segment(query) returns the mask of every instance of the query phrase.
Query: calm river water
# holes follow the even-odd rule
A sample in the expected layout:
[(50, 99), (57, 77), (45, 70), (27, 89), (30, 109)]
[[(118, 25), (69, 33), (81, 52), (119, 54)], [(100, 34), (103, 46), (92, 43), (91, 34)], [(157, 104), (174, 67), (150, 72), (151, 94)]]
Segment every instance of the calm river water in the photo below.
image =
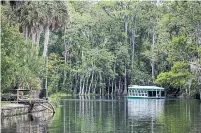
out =
[(77, 97), (75, 98), (66, 98), (61, 100), (59, 107), (56, 108), (56, 113), (53, 117), (50, 113), (44, 112), (37, 113), (30, 115), (18, 116), (5, 119), (2, 120), (1, 125), (1, 129), (2, 133), (69, 133), (201, 133), (201, 102), (198, 100), (178, 100), (136, 99), (127, 99), (123, 97)]

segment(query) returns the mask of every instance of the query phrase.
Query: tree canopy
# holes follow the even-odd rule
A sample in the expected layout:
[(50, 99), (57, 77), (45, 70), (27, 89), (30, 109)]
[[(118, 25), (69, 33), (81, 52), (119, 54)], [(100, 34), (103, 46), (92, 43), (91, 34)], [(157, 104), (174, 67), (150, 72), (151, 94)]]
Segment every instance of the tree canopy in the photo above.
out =
[(67, 93), (90, 94), (119, 94), (126, 93), (128, 84), (147, 85), (157, 84), (166, 88), (171, 93), (185, 94), (191, 96), (200, 91), (200, 78), (201, 20), (201, 3), (198, 1), (152, 1), (148, 2), (142, 1), (64, 1), (57, 2), (53, 1), (48, 2), (42, 1), (23, 1), (14, 3), (2, 2), (1, 6), (2, 30), (1, 56), (2, 58), (2, 74), (1, 78), (3, 91), (14, 86), (18, 83), (28, 87), (39, 85), (44, 88), (45, 75), (47, 75), (47, 85), (49, 93), (54, 93), (58, 91), (63, 91)]

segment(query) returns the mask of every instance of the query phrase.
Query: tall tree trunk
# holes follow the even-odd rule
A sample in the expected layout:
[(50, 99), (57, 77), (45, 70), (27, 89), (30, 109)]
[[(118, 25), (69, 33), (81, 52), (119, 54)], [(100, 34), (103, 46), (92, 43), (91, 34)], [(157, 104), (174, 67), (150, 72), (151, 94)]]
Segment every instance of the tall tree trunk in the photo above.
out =
[(125, 40), (125, 44), (127, 44), (127, 40), (128, 30), (128, 19), (126, 14), (124, 17), (125, 25), (124, 23), (125, 33), (125, 37), (126, 35)]
[(110, 94), (110, 78), (109, 78), (108, 91), (108, 97)]
[[(72, 88), (73, 84), (73, 75), (71, 71), (69, 73), (70, 88)], [(70, 64), (69, 63), (71, 69), (72, 67), (72, 63), (70, 58), (68, 61)]]
[(124, 90), (124, 85), (122, 81), (120, 85), (121, 86), (120, 89), (121, 87), (120, 93), (123, 94)]
[(73, 94), (76, 94), (77, 92), (77, 88), (78, 84), (77, 86), (79, 80), (78, 79), (78, 74), (75, 75), (75, 81), (76, 79), (75, 85), (73, 87)]
[(49, 26), (48, 25), (44, 27), (44, 32), (45, 36), (44, 34), (45, 38), (44, 43), (43, 56), (46, 57), (47, 56), (48, 48), (49, 35), (50, 31)]
[(83, 77), (83, 83), (82, 90), (81, 94), (83, 95), (84, 93), (85, 81), (85, 77)]
[(28, 27), (26, 25), (24, 28), (24, 35), (27, 40), (28, 38)]
[[(201, 43), (200, 35), (201, 37), (200, 32), (200, 25), (201, 24), (197, 23), (196, 27), (195, 30), (196, 28), (195, 33), (196, 45), (197, 49), (197, 51), (199, 47)], [(198, 51), (198, 57), (199, 59), (200, 57), (200, 55)]]
[(88, 81), (90, 76), (88, 77), (87, 78), (85, 90), (85, 96), (87, 94), (88, 90)]
[(112, 96), (114, 92), (113, 88), (114, 84), (114, 79), (112, 79), (112, 89), (111, 94)]
[(90, 94), (92, 83), (93, 85), (93, 81), (94, 71), (92, 71), (92, 75), (91, 82), (90, 82), (88, 94)]
[[(154, 13), (156, 13), (156, 9), (154, 7), (153, 10), (153, 16), (154, 14), (153, 22), (152, 35), (152, 44), (151, 49), (153, 54), (155, 47), (155, 35), (156, 33), (155, 34), (156, 30), (155, 32), (156, 24), (156, 20), (157, 22), (156, 18), (156, 14)], [(152, 79), (154, 83), (155, 77), (155, 63), (153, 58), (151, 62), (152, 74)]]
[(126, 60), (125, 63), (125, 71), (124, 75), (125, 73), (124, 80), (124, 90), (123, 94), (126, 95), (127, 93), (127, 73)]
[[(128, 28), (127, 30), (128, 26), (128, 16), (127, 15), (124, 16), (125, 18), (124, 17), (125, 21), (125, 32), (126, 36), (125, 40), (125, 44), (127, 44)], [(126, 81), (126, 63), (125, 65), (125, 83)], [(127, 92), (124, 86), (124, 90), (123, 94), (126, 94)], [(127, 8), (125, 4), (125, 10)], [(126, 87), (126, 84), (125, 85)]]
[(37, 30), (36, 35), (36, 40), (37, 46), (39, 49), (40, 36), (41, 33), (40, 30)]
[(32, 48), (34, 48), (34, 43), (36, 43), (36, 34), (33, 30), (31, 37), (32, 35)]
[(48, 97), (47, 89), (48, 87), (48, 83), (47, 79), (48, 75), (48, 58), (46, 56), (46, 72), (45, 85), (46, 93), (46, 97)]
[(201, 99), (201, 89), (199, 89), (200, 97), (200, 101)]
[(115, 72), (116, 66), (116, 59), (115, 61), (113, 71), (114, 72), (114, 76), (113, 80), (114, 84), (114, 89), (113, 93), (116, 93), (116, 79), (115, 81), (116, 74), (116, 70)]
[(79, 80), (80, 78), (80, 88), (79, 93), (81, 96), (82, 90), (82, 79), (81, 74)]
[(135, 15), (133, 18), (134, 26), (131, 30), (132, 35), (131, 39), (132, 37), (131, 43), (132, 41), (132, 65), (131, 66), (133, 70), (134, 65), (134, 61), (135, 47), (135, 43), (136, 31), (136, 27), (137, 29), (136, 24), (137, 12), (136, 7), (134, 7)]
[(119, 85), (118, 90), (118, 94), (120, 94), (121, 86), (121, 78), (119, 76)]
[[(66, 67), (67, 63), (67, 47), (66, 42), (64, 37), (64, 42), (65, 50), (64, 54), (66, 54), (64, 56), (65, 62), (64, 62)], [(65, 88), (66, 77), (67, 73), (65, 69), (64, 70), (64, 75), (62, 88)], [(65, 27), (64, 34), (65, 36), (66, 34), (66, 29)]]
[[(100, 79), (99, 83), (100, 82), (100, 85), (101, 83), (102, 81), (101, 73), (99, 73)], [(100, 95), (102, 95), (102, 85), (101, 85), (100, 86), (100, 90), (98, 91), (100, 91)]]
[(39, 52), (39, 46), (40, 40), (41, 30), (39, 26), (37, 30), (36, 28), (36, 41), (37, 45), (36, 48)]
[[(153, 58), (151, 62), (152, 74), (152, 80), (154, 81), (155, 77), (155, 73), (154, 75), (155, 71), (155, 61), (154, 63)], [(154, 52), (155, 44), (155, 30), (153, 26), (152, 42), (152, 52)]]
[[(125, 21), (124, 25), (125, 35), (126, 35), (125, 40), (126, 45), (127, 44), (127, 40), (128, 30), (128, 15), (125, 14), (124, 17), (124, 21)], [(125, 11), (127, 8), (126, 4), (122, 5), (125, 7), (123, 7)]]
[(46, 57), (46, 75), (45, 84), (46, 94), (46, 98), (47, 96), (47, 83), (48, 85), (47, 81), (48, 69), (47, 65), (48, 67), (48, 60), (47, 55), (47, 51), (49, 36), (49, 26), (46, 26), (44, 32), (45, 30), (45, 34), (44, 47), (43, 56)]
[(114, 88), (114, 92), (116, 95), (117, 89), (117, 82), (115, 77), (114, 82), (114, 86), (115, 84)]
[(131, 36), (132, 40), (132, 61), (131, 59), (132, 66), (131, 66), (133, 70), (134, 62), (134, 56), (135, 52), (134, 54), (135, 50), (135, 31), (132, 30), (132, 38)]
[(93, 90), (93, 94), (97, 93), (96, 92), (97, 81), (98, 83), (97, 79), (98, 80), (96, 76), (96, 74), (94, 78), (95, 80), (95, 84)]

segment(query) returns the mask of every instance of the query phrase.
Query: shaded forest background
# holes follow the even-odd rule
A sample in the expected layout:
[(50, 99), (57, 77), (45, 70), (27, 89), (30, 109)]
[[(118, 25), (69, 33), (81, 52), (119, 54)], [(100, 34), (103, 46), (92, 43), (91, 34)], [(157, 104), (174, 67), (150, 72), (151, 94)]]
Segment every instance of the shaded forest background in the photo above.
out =
[(125, 2), (121, 1), (112, 1), (108, 2), (104, 1), (93, 2), (81, 1), (47, 1), (1, 1), (1, 92), (4, 93), (10, 89), (17, 88), (36, 89), (47, 88), (49, 94), (60, 92), (71, 93), (83, 95), (88, 94), (102, 94), (100, 95), (126, 94), (128, 85), (132, 84), (141, 85), (156, 85), (165, 87), (169, 95), (174, 96), (189, 96), (194, 97), (198, 96), (201, 91), (200, 85), (201, 81), (201, 45), (201, 2), (197, 1), (172, 1), (172, 2), (158, 1), (142, 2), (136, 1)]

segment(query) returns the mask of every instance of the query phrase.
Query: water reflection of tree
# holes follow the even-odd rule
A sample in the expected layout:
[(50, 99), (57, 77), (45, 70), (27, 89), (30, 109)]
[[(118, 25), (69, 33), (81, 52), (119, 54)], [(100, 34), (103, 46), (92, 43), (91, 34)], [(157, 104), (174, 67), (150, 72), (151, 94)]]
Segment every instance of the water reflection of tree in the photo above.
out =
[[(200, 106), (197, 100), (179, 100), (181, 101), (175, 100), (169, 100), (171, 101), (166, 101), (165, 105), (165, 109), (163, 115), (160, 115), (159, 119), (158, 120), (161, 125), (165, 125), (158, 128), (160, 130), (162, 130), (168, 133), (188, 133), (193, 132), (196, 130), (200, 132), (201, 131), (197, 129), (198, 127), (197, 123), (200, 122), (200, 108), (197, 106)], [(164, 129), (161, 129), (162, 128)]]
[(52, 118), (52, 116), (53, 114), (47, 111), (43, 111), (39, 112), (30, 114), (16, 116), (10, 117), (5, 118), (1, 120), (1, 132), (4, 133), (10, 132), (15, 133), (35, 133), (35, 132), (39, 133), (43, 133), (48, 131), (48, 124)]
[[(104, 101), (98, 100), (88, 100), (85, 98), (78, 101), (63, 101), (63, 106), (60, 111), (60, 112), (56, 111), (56, 112), (55, 119), (52, 121), (56, 120), (55, 122), (61, 122), (56, 126), (60, 127), (64, 127), (62, 132), (80, 132), (85, 133), (94, 132), (98, 133), (99, 132), (110, 133), (117, 132), (121, 130), (123, 131), (123, 129), (118, 128), (120, 127), (124, 127), (125, 123), (124, 118), (124, 101), (107, 101), (107, 97)], [(54, 122), (53, 122), (51, 123), (55, 126)], [(119, 102), (123, 102), (120, 105)], [(61, 114), (57, 116), (57, 113)], [(60, 117), (57, 119), (56, 117)], [(64, 120), (59, 119), (61, 118)]]
[[(195, 131), (201, 131), (201, 129), (198, 129), (199, 122), (201, 122), (199, 119), (201, 114), (199, 116), (200, 109), (198, 105), (197, 101), (193, 101), (165, 100), (163, 102), (155, 99), (155, 102), (149, 102), (146, 104), (147, 108), (146, 108), (148, 113), (140, 117), (138, 112), (132, 116), (130, 111), (128, 107), (131, 104), (126, 105), (124, 100), (110, 101), (106, 98), (102, 100), (98, 100), (92, 99), (88, 101), (86, 97), (79, 100), (62, 101), (62, 106), (57, 108), (55, 117), (50, 126), (48, 131), (53, 133), (58, 132), (60, 133), (65, 132), (75, 132), (88, 133), (93, 132), (100, 133), (98, 132), (111, 133), (134, 132), (140, 132), (167, 133), (187, 133)], [(145, 109), (142, 105), (144, 103), (140, 102), (139, 106), (143, 107), (141, 109), (134, 107), (134, 111), (140, 111), (142, 114)], [(150, 115), (150, 110), (152, 112)]]
[(62, 110), (62, 108), (64, 107), (61, 106), (57, 107), (55, 112), (56, 112), (54, 116), (52, 121), (51, 122), (50, 124), (49, 122), (49, 128), (48, 132), (52, 133), (59, 132), (57, 133), (62, 133), (63, 131), (64, 130), (60, 127), (63, 127)]

